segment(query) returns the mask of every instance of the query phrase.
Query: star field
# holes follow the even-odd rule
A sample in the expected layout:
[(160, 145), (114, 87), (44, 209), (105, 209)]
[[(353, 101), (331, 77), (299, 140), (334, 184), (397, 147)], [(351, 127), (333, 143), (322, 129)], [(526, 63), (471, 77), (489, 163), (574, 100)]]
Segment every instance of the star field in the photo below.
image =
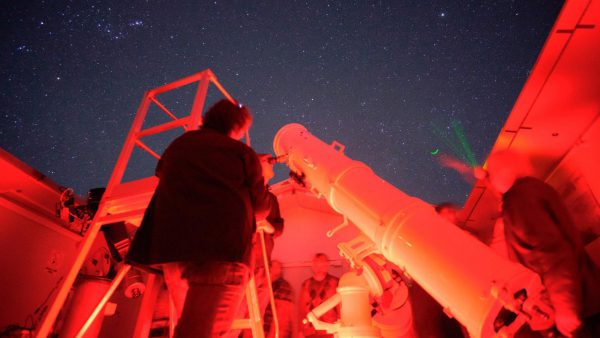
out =
[[(458, 157), (453, 147), (456, 125), (460, 126), (477, 162), (484, 161), (514, 103), (563, 4), (558, 1), (221, 1), (71, 1), (26, 3), (22, 1), (0, 2), (0, 146), (62, 185), (73, 188), (82, 195), (89, 189), (106, 185), (144, 91), (209, 68), (229, 92), (254, 112), (252, 143), (257, 152), (272, 152), (272, 141), (277, 130), (287, 123), (299, 122), (326, 142), (337, 140), (346, 146), (346, 154), (371, 166), (377, 174), (405, 192), (433, 203), (451, 201), (462, 204), (471, 188), (457, 173), (440, 165), (432, 150)], [(169, 107), (175, 111), (189, 109), (182, 98), (171, 99)], [(156, 162), (144, 159), (139, 167), (151, 173)], [(275, 182), (286, 177), (285, 168), (279, 168)]]

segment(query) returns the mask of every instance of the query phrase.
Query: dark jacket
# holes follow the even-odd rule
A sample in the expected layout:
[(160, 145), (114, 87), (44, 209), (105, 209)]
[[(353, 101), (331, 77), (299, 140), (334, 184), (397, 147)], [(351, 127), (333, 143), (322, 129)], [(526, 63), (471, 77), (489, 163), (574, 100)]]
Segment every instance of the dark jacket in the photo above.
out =
[(165, 151), (157, 166), (156, 174), (160, 180), (129, 250), (127, 258), (133, 264), (149, 265), (170, 262), (192, 262), (200, 264), (209, 261), (227, 261), (248, 263), (255, 223), (254, 212), (270, 210), (271, 200), (265, 186), (258, 157), (252, 149), (241, 142), (215, 131), (206, 128), (188, 132), (174, 140)]
[(580, 235), (573, 224), (568, 211), (557, 192), (549, 185), (537, 178), (527, 177), (518, 179), (503, 196), (503, 213), (506, 240), (510, 256), (540, 275), (545, 286), (553, 306), (572, 311), (585, 318), (599, 312), (600, 305), (600, 281), (598, 269), (587, 255), (582, 245)]

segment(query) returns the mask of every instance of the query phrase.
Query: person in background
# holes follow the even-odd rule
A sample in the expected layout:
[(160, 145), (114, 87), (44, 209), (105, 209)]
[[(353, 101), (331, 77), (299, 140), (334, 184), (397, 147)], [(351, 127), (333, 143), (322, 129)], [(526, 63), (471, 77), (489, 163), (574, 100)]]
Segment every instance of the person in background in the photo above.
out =
[(474, 230), (467, 227), (459, 221), (459, 216), (461, 209), (455, 204), (451, 202), (444, 202), (433, 206), (438, 215), (445, 219), (449, 222), (453, 224), (462, 230), (477, 238), (479, 238), (477, 234)]
[(533, 176), (533, 168), (527, 157), (513, 151), (507, 150), (494, 153), (488, 159), (485, 180), (490, 190), (501, 199), (505, 238), (509, 257), (540, 275), (547, 292), (550, 304), (554, 310), (556, 329), (565, 337), (600, 337), (598, 329), (600, 318), (600, 271), (590, 259), (583, 247), (579, 233), (573, 223), (566, 206), (557, 192), (552, 186)]
[[(465, 337), (462, 326), (454, 319), (445, 314), (441, 305), (432, 297), (417, 283), (414, 281), (409, 290), (409, 296), (413, 317), (413, 327), (417, 338), (460, 338)], [(445, 202), (434, 206), (437, 213), (442, 217), (451, 223), (456, 225), (458, 220), (457, 216), (459, 209), (454, 203)]]
[[(268, 193), (271, 199), (271, 209), (265, 220), (267, 222), (259, 222), (258, 229), (263, 231), (265, 240), (265, 247), (267, 255), (267, 259), (270, 263), (271, 256), (275, 243), (275, 238), (279, 237), (283, 233), (284, 227), (284, 220), (281, 216), (279, 204), (276, 195), (271, 192), (268, 182), (274, 177), (273, 166), (275, 159), (271, 154), (259, 154), (264, 180), (267, 185)], [(258, 235), (255, 233), (253, 244), (255, 266), (257, 271), (262, 273), (264, 276), (264, 261), (262, 249)]]
[[(300, 295), (299, 307), (300, 325), (300, 333), (301, 337), (321, 338), (333, 336), (323, 331), (318, 331), (309, 323), (304, 324), (303, 320), (310, 311), (335, 294), (339, 279), (328, 272), (330, 266), (328, 257), (323, 253), (317, 253), (313, 259), (312, 266), (313, 276), (305, 280), (302, 284)], [(339, 307), (335, 307), (319, 318), (323, 321), (333, 323), (339, 319)]]
[[(280, 236), (283, 232), (284, 228), (284, 220), (281, 216), (279, 205), (276, 195), (271, 192), (268, 183), (274, 176), (273, 166), (275, 162), (274, 157), (270, 154), (258, 154), (262, 170), (264, 180), (267, 185), (268, 193), (271, 199), (271, 208), (269, 213), (264, 221), (258, 222), (257, 227), (257, 233), (254, 234), (253, 241), (253, 248), (252, 252), (253, 260), (255, 284), (257, 288), (258, 305), (261, 316), (263, 316), (268, 305), (269, 301), (269, 291), (264, 262), (263, 249), (258, 231), (261, 231), (265, 241), (265, 250), (267, 257), (267, 261), (270, 262), (272, 252), (274, 248), (275, 238)], [(237, 311), (236, 318), (244, 318), (248, 317), (248, 304), (245, 297)], [(233, 338), (240, 336), (240, 330), (234, 330), (227, 335)], [(251, 330), (244, 330), (241, 336), (251, 338), (252, 336)]]
[[(290, 283), (283, 278), (282, 263), (276, 260), (271, 260), (270, 273), (277, 314), (277, 317), (279, 325), (279, 338), (293, 338), (294, 292)], [(269, 305), (266, 309), (264, 316), (264, 330), (266, 338), (275, 338), (275, 329), (273, 321), (273, 313), (271, 308)]]
[(449, 202), (446, 202), (435, 205), (434, 208), (437, 214), (451, 223), (457, 225), (458, 223), (458, 214), (460, 210), (454, 203)]
[(221, 100), (212, 106), (205, 114), (202, 127), (198, 130), (188, 131), (176, 139), (167, 147), (156, 168), (159, 183), (145, 213), (140, 227), (136, 233), (127, 256), (127, 262), (148, 267), (161, 268), (175, 309), (174, 319), (178, 319), (174, 337), (218, 337), (229, 331), (236, 310), (243, 297), (250, 269), (252, 247), (251, 243), (257, 220), (265, 218), (271, 207), (271, 199), (264, 181), (257, 153), (239, 140), (249, 131), (252, 120), (250, 112), (247, 108), (227, 100)]

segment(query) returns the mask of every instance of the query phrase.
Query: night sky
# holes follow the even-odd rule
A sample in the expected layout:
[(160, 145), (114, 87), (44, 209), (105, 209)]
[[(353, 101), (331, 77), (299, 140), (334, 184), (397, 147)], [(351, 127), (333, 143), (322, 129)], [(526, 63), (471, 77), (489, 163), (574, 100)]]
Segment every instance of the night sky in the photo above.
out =
[[(5, 1), (0, 2), (0, 146), (63, 186), (74, 188), (76, 192), (84, 196), (90, 188), (106, 186), (144, 91), (209, 68), (229, 92), (253, 111), (252, 145), (259, 152), (272, 152), (272, 139), (279, 128), (288, 123), (299, 122), (327, 143), (337, 140), (345, 145), (347, 155), (370, 165), (377, 174), (405, 192), (432, 203), (451, 201), (462, 204), (472, 188), (455, 172), (438, 164), (441, 153), (481, 163), (487, 156), (528, 75), (561, 8), (562, 1), (277, 1)], [(190, 89), (163, 99), (168, 108), (182, 116), (187, 113)], [(152, 174), (156, 162), (150, 156), (139, 155), (128, 176)], [(286, 177), (286, 168), (279, 168), (275, 182)], [(211, 91), (208, 104), (219, 98)]]

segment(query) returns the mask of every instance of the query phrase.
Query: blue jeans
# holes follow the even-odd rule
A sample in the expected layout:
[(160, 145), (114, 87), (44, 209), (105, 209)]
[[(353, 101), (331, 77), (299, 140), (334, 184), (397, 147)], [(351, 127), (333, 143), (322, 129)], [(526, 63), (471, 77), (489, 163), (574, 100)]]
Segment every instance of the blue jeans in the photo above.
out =
[(214, 262), (200, 266), (190, 263), (182, 263), (182, 278), (187, 280), (188, 288), (186, 299), (176, 328), (174, 338), (222, 337), (229, 331), (237, 310), (244, 296), (245, 287), (249, 277), (249, 268), (242, 263), (228, 262)]

